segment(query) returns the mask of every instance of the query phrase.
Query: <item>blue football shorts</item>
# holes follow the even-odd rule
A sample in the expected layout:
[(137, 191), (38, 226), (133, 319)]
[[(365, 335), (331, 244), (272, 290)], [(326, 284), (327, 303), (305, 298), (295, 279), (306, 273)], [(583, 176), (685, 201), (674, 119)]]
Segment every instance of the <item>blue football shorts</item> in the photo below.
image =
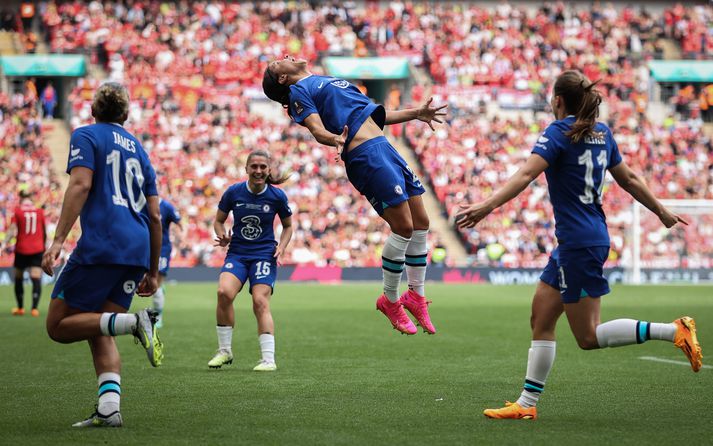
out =
[(110, 301), (128, 310), (131, 304), (135, 291), (147, 268), (138, 266), (116, 265), (83, 265), (72, 262), (71, 257), (58, 276), (50, 298), (63, 299), (69, 307), (88, 312), (100, 312), (106, 301)]
[(268, 285), (274, 290), (277, 274), (277, 263), (275, 258), (247, 258), (234, 254), (227, 254), (221, 273), (227, 272), (235, 276), (244, 285), (249, 278), (250, 283), (250, 287), (249, 291), (252, 292), (252, 287), (257, 284), (264, 284)]
[(609, 253), (609, 247), (600, 246), (574, 249), (567, 249), (560, 246), (553, 251), (547, 264), (541, 275), (540, 280), (560, 291), (563, 303), (576, 303), (583, 297), (600, 297), (610, 292), (609, 284), (603, 273), (603, 267)]
[(359, 192), (364, 195), (379, 215), (383, 215), (384, 210), (389, 207), (397, 205), (410, 198), (425, 193), (425, 189), (416, 175), (386, 138), (382, 136), (364, 142), (346, 154), (345, 161), (348, 179)]

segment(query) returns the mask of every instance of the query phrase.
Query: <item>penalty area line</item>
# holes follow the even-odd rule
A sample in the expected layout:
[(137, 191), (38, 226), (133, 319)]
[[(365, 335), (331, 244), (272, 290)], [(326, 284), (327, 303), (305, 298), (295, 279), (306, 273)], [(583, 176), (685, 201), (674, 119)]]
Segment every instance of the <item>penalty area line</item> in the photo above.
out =
[[(688, 362), (673, 360), (668, 359), (649, 356), (643, 356), (638, 359), (650, 361), (673, 364), (682, 365), (690, 367), (690, 363)], [(713, 366), (703, 364), (702, 368), (708, 369), (712, 369)]]

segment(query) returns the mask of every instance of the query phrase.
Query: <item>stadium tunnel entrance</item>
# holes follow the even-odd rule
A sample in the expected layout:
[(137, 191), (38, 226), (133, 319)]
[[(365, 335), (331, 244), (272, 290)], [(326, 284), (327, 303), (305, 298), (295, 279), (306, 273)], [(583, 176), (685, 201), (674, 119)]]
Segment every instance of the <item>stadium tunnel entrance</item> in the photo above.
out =
[[(46, 111), (43, 106), (43, 95), (47, 92), (48, 99), (53, 94), (55, 105), (53, 108), (52, 118), (66, 119), (70, 116), (69, 104), (67, 98), (73, 87), (76, 82), (73, 78), (39, 76), (40, 77), (14, 77), (9, 80), (9, 89), (10, 94), (20, 93), (21, 94), (27, 93), (28, 82), (32, 82), (37, 92), (37, 106), (38, 116), (46, 118)], [(54, 93), (46, 89), (50, 84)]]
[(4, 79), (3, 89), (11, 94), (20, 93), (26, 94), (28, 89), (34, 88), (36, 90), (39, 116), (46, 117), (50, 111), (53, 118), (68, 118), (71, 112), (68, 97), (78, 77), (83, 77), (86, 73), (86, 62), (84, 56), (78, 55), (46, 54), (35, 55), (3, 56), (0, 60), (0, 65)]
[(350, 81), (355, 85), (366, 95), (376, 102), (385, 105), (387, 109), (394, 109), (399, 107), (402, 93), (407, 91), (411, 81), (411, 72), (408, 59), (404, 57), (327, 57), (321, 62), (329, 75)]

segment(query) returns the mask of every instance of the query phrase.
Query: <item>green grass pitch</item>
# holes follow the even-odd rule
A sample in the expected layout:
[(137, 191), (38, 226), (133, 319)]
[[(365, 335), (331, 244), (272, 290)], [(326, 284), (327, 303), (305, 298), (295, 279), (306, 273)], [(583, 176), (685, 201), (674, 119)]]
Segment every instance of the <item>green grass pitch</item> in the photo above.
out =
[[(235, 363), (218, 371), (206, 368), (217, 344), (214, 325), (215, 284), (168, 285), (164, 328), (160, 331), (166, 347), (164, 365), (152, 370), (142, 349), (128, 336), (117, 338), (122, 356), (122, 409), (124, 429), (73, 430), (69, 425), (91, 414), (96, 400), (96, 382), (87, 344), (60, 345), (48, 340), (43, 319), (9, 316), (14, 301), (11, 287), (0, 287), (0, 444), (170, 444), (430, 445), (483, 444), (710, 444), (713, 438), (713, 368), (705, 368), (695, 375), (688, 366), (639, 359), (645, 356), (686, 362), (684, 355), (667, 342), (650, 341), (643, 345), (585, 352), (578, 349), (564, 318), (559, 323), (557, 358), (539, 405), (539, 421), (486, 420), (481, 411), (517, 398), (523, 381), (528, 347), (530, 299), (534, 286), (427, 285), (437, 335), (400, 336), (374, 308), (379, 284), (312, 285), (279, 283), (271, 306), (276, 323), (277, 373), (253, 373), (259, 354), (255, 322), (246, 290), (237, 297), (234, 343)], [(695, 316), (706, 362), (713, 357), (713, 291), (711, 287), (678, 286), (617, 287), (603, 302), (602, 320), (623, 317), (665, 322), (686, 314)], [(150, 305), (150, 299), (135, 298), (134, 309)], [(45, 316), (49, 290), (46, 286), (42, 309)]]

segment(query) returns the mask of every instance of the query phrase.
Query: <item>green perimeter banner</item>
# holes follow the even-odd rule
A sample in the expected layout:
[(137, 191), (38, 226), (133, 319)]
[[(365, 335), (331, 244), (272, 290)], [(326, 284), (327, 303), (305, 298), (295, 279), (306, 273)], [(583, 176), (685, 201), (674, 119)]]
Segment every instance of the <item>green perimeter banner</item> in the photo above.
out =
[(85, 75), (86, 71), (86, 64), (85, 57), (81, 55), (45, 54), (43, 55), (32, 55), (4, 56), (0, 57), (0, 66), (5, 76), (61, 76), (80, 77)]
[(659, 82), (713, 82), (713, 61), (672, 60), (654, 60), (649, 62), (648, 65), (654, 79)]
[(403, 57), (326, 57), (322, 62), (328, 74), (335, 77), (349, 79), (403, 79), (409, 76), (408, 58)]

